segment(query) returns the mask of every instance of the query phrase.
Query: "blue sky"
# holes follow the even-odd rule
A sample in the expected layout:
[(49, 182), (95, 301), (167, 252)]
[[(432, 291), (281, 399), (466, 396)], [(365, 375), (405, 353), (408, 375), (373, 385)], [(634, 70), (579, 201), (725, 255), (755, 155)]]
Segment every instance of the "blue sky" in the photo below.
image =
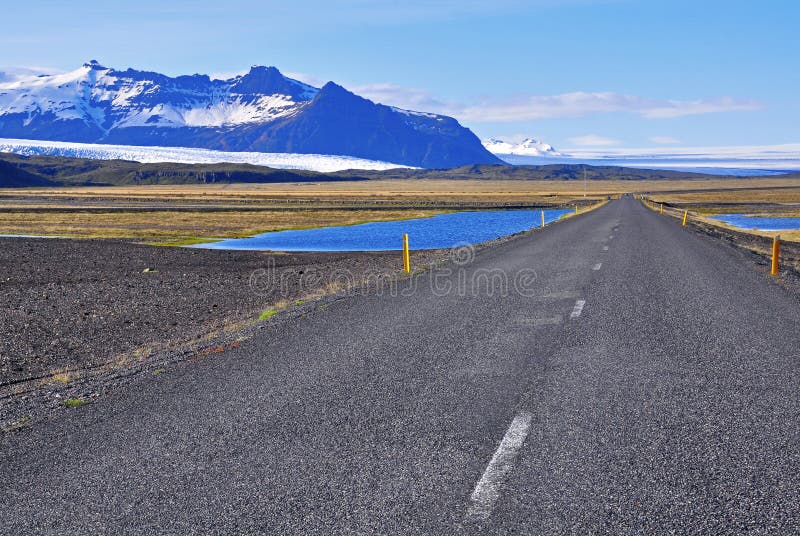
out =
[(800, 4), (791, 1), (577, 0), (490, 1), (408, 0), (400, 2), (359, 0), (286, 2), (243, 0), (204, 2), (140, 0), (136, 2), (30, 0), (6, 6), (0, 42), (0, 71), (27, 68), (48, 71), (68, 71), (93, 58), (110, 67), (147, 69), (171, 74), (210, 73), (221, 75), (240, 72), (255, 64), (275, 65), (284, 72), (318, 84), (331, 79), (368, 97), (390, 104), (454, 115), (482, 137), (539, 137), (559, 148), (671, 147), (688, 146), (763, 145), (800, 142), (800, 108), (798, 104), (800, 41)]

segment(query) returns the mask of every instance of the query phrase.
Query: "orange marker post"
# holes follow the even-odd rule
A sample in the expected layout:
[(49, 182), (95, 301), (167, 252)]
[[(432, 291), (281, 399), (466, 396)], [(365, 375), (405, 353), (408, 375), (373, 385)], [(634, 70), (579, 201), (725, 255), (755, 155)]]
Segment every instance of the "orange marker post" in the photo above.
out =
[(778, 235), (774, 237), (772, 251), (771, 276), (777, 276), (779, 272), (780, 258), (780, 236)]

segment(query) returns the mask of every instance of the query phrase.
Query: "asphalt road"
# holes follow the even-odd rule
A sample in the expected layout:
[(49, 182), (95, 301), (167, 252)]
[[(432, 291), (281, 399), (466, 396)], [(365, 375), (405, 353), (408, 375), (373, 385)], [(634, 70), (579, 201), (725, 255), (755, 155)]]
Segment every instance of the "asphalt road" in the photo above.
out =
[(272, 325), (236, 350), (144, 380), (133, 389), (62, 414), (61, 418), (0, 439), (0, 534), (172, 533), (367, 534), (739, 533), (744, 532), (797, 533), (800, 529), (800, 331), (800, 302), (734, 249), (681, 228), (675, 219), (655, 214), (628, 198), (481, 252), (467, 263), (416, 276), (402, 294), (347, 297), (302, 319)]

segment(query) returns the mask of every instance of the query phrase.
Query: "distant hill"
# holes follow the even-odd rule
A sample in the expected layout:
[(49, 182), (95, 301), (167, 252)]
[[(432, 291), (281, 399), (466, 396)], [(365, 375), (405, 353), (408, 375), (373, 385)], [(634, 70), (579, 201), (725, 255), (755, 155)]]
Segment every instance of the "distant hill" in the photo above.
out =
[(0, 188), (7, 188), (51, 186), (57, 186), (58, 184), (47, 179), (41, 176), (27, 171), (12, 163), (7, 162), (0, 159)]
[[(201, 184), (222, 183), (282, 183), (315, 181), (440, 179), (461, 180), (531, 180), (582, 181), (585, 169), (589, 178), (596, 180), (712, 180), (739, 178), (676, 171), (639, 169), (605, 166), (600, 167), (562, 164), (540, 166), (474, 165), (438, 170), (414, 169), (394, 169), (382, 171), (356, 170), (325, 173), (310, 171), (276, 169), (246, 164), (210, 164), (140, 163), (122, 160), (102, 160), (48, 156), (24, 156), (0, 152), (0, 187), (103, 185)], [(784, 177), (800, 178), (800, 174), (796, 173)]]
[(342, 155), (417, 167), (435, 168), (477, 163), (501, 163), (499, 159), (483, 147), (477, 136), (450, 117), (389, 107), (363, 98), (332, 82), (316, 88), (285, 76), (274, 67), (255, 66), (248, 73), (225, 80), (214, 80), (205, 75), (169, 77), (162, 74), (131, 69), (115, 71), (92, 60), (73, 72), (49, 76), (31, 76), (0, 84), (0, 138), (148, 146), (185, 147), (235, 151)]

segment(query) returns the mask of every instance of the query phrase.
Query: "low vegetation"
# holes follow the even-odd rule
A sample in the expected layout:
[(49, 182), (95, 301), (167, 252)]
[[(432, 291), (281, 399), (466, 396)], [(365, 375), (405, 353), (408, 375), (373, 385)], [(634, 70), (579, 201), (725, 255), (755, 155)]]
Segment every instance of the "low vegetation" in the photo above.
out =
[(261, 321), (266, 320), (274, 316), (278, 313), (278, 311), (274, 309), (270, 309), (265, 311), (260, 314), (258, 319)]
[[(220, 239), (250, 236), (263, 232), (425, 217), (455, 210), (538, 207), (551, 208), (590, 204), (616, 195), (635, 192), (701, 213), (797, 211), (800, 203), (800, 174), (757, 178), (723, 177), (681, 172), (570, 165), (534, 166), (470, 166), (447, 170), (424, 170), (354, 171), (324, 174), (314, 172), (277, 170), (256, 166), (224, 164), (207, 165), (149, 164), (121, 161), (103, 161), (55, 157), (28, 157), (1, 154), (0, 181), (17, 186), (29, 179), (31, 188), (0, 188), (0, 234), (10, 234), (125, 239), (151, 244), (181, 246), (198, 244)], [(582, 181), (584, 169), (588, 169), (588, 182)], [(43, 187), (57, 182), (69, 186)]]
[(132, 239), (153, 244), (181, 246), (208, 242), (218, 238), (234, 238), (248, 236), (262, 232), (333, 225), (348, 225), (369, 221), (384, 221), (431, 216), (443, 212), (434, 210), (307, 210), (285, 211), (266, 210), (260, 211), (218, 211), (213, 209), (193, 211), (116, 211), (102, 212), (62, 209), (26, 211), (3, 211), (0, 203), (0, 234), (59, 236), (83, 238), (109, 238)]
[(690, 180), (716, 178), (709, 175), (678, 171), (637, 169), (608, 166), (589, 166), (577, 164), (558, 164), (538, 166), (472, 165), (443, 170), (401, 168), (382, 171), (350, 170), (332, 173), (325, 173), (297, 170), (284, 170), (252, 165), (223, 163), (217, 164), (140, 163), (121, 160), (97, 160), (49, 156), (25, 156), (3, 153), (0, 158), (0, 186), (81, 185), (120, 185), (254, 183), (287, 183), (406, 179), (489, 180), (546, 180), (579, 181), (587, 170), (593, 179), (610, 180)]
[(666, 192), (650, 196), (656, 202), (662, 202), (682, 210), (689, 210), (701, 217), (709, 224), (761, 236), (772, 237), (778, 235), (785, 241), (800, 242), (800, 230), (767, 231), (757, 230), (744, 230), (707, 217), (718, 214), (740, 213), (768, 217), (800, 217), (800, 185), (796, 184), (775, 188), (729, 189), (725, 190), (682, 192)]

